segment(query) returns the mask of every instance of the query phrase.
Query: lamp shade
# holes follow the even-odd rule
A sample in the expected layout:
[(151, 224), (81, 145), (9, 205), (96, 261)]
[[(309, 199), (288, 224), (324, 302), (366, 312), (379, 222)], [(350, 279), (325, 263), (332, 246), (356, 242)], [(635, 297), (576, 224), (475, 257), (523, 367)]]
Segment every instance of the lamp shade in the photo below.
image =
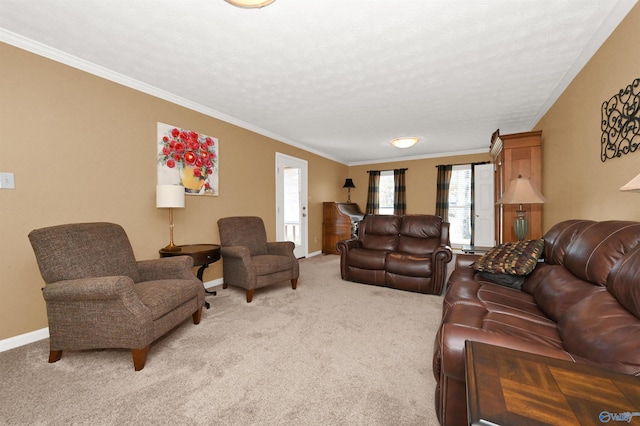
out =
[(519, 175), (518, 178), (511, 181), (507, 189), (501, 198), (495, 204), (540, 204), (547, 201), (541, 193), (532, 186), (529, 178), (525, 178)]
[(185, 187), (178, 185), (156, 185), (156, 208), (185, 208)]
[(347, 178), (344, 183), (343, 188), (355, 188), (355, 186), (352, 179), (351, 178)]
[(622, 191), (640, 192), (640, 174), (638, 174), (638, 175), (626, 184), (619, 189)]

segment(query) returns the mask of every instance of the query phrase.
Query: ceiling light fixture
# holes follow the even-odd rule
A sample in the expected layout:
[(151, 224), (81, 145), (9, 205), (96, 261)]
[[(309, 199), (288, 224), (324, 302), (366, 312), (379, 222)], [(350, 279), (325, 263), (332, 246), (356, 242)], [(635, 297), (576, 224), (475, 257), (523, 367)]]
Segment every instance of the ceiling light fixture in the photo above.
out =
[(238, 7), (245, 8), (261, 8), (267, 6), (276, 0), (224, 0), (228, 3)]
[(397, 138), (391, 141), (391, 144), (396, 147), (399, 148), (403, 149), (412, 147), (414, 145), (418, 142), (418, 138), (416, 137), (405, 137), (401, 138)]

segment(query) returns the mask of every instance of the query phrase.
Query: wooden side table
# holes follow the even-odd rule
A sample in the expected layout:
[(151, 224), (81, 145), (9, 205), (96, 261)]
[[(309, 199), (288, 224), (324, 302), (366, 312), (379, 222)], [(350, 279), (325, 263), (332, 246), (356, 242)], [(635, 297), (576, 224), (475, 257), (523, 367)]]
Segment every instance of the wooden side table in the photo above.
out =
[(468, 420), (470, 425), (594, 425), (621, 421), (640, 421), (640, 378), (591, 366), (477, 342), (466, 341), (466, 373)]
[[(194, 244), (190, 245), (178, 245), (179, 251), (168, 251), (163, 249), (159, 249), (160, 257), (165, 257), (182, 256), (186, 255), (192, 257), (194, 262), (194, 266), (200, 266), (197, 272), (197, 277), (202, 282), (204, 270), (211, 264), (216, 262), (221, 258), (220, 251), (220, 245), (212, 244)], [(216, 291), (210, 291), (205, 288), (205, 292), (212, 295), (216, 295)], [(210, 304), (205, 301), (205, 306), (208, 310), (210, 308)]]

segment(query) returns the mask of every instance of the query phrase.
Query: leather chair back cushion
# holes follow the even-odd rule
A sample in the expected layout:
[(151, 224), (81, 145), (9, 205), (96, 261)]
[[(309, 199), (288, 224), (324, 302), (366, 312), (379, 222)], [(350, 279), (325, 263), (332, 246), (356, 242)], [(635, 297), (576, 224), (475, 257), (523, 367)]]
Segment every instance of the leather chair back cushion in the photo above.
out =
[(401, 221), (398, 251), (411, 254), (420, 255), (424, 255), (431, 254), (440, 244), (440, 238), (442, 223), (440, 216), (426, 215), (404, 215)]
[(248, 248), (252, 256), (268, 254), (267, 237), (263, 221), (260, 217), (249, 216), (229, 217), (218, 219), (218, 225), (222, 247), (237, 246), (244, 246)]
[(564, 267), (559, 265), (549, 265), (544, 268), (540, 268), (540, 272), (529, 278), (528, 281), (532, 278), (541, 283), (534, 288), (532, 294), (537, 305), (547, 316), (557, 322), (567, 310), (582, 300), (594, 293), (600, 291), (606, 291), (605, 287), (593, 284), (576, 277)]
[(583, 300), (568, 310), (558, 323), (558, 329), (565, 349), (569, 352), (612, 368), (620, 363), (628, 364), (634, 366), (636, 374), (640, 373), (640, 319), (628, 312), (608, 291), (600, 291)]
[(583, 231), (586, 227), (595, 223), (594, 221), (586, 220), (568, 220), (559, 223), (550, 228), (544, 236), (545, 246), (542, 258), (545, 259), (545, 263), (558, 265), (562, 265), (566, 249), (579, 233)]
[(640, 244), (640, 223), (636, 222), (612, 221), (596, 222), (588, 226), (578, 235), (568, 247), (564, 257), (564, 264), (572, 273), (583, 280), (606, 286), (609, 273), (617, 262), (628, 252)]
[(635, 250), (629, 253), (614, 266), (609, 279), (608, 290), (618, 301), (623, 306), (635, 316), (640, 318), (640, 244), (635, 249)]
[(378, 250), (393, 251), (397, 250), (400, 230), (400, 223), (401, 219), (399, 216), (383, 215), (369, 215), (360, 223), (359, 234), (359, 238), (362, 243), (361, 247), (365, 249), (374, 250)]
[(120, 225), (109, 223), (75, 223), (43, 228), (32, 231), (28, 236), (32, 246), (43, 278), (46, 283), (52, 283), (57, 281), (106, 276), (128, 276), (135, 282), (140, 282), (140, 276), (133, 250), (125, 231)]

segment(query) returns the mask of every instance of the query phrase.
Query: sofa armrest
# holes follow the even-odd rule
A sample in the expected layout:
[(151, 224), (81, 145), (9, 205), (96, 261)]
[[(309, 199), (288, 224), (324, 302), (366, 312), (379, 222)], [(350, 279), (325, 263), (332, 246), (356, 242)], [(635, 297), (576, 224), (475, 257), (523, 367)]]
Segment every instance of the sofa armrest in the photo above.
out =
[(146, 281), (169, 279), (194, 279), (195, 275), (193, 271), (193, 257), (186, 256), (179, 256), (139, 261), (137, 263), (141, 278), (141, 282)]
[(456, 255), (456, 259), (455, 266), (456, 269), (468, 268), (477, 260), (481, 257), (480, 255), (470, 254), (466, 254), (462, 253)]
[(360, 247), (362, 244), (361, 240), (357, 239), (350, 239), (346, 240), (342, 240), (337, 242), (339, 243), (336, 243), (336, 248), (339, 253), (343, 254), (347, 252), (351, 249)]
[(48, 284), (42, 289), (45, 301), (50, 302), (68, 302), (98, 300), (112, 300), (119, 299), (128, 293), (134, 294), (133, 281), (131, 278), (123, 276), (110, 276), (104, 277), (86, 278), (71, 280), (60, 281)]
[(341, 278), (346, 281), (348, 276), (347, 270), (348, 266), (348, 258), (350, 249), (361, 247), (362, 241), (358, 239), (349, 239), (347, 240), (341, 240), (336, 243), (336, 249), (340, 255), (341, 259), (340, 262)]
[(447, 245), (442, 245), (432, 252), (432, 266), (433, 270), (432, 275), (432, 281), (434, 284), (434, 294), (440, 294), (444, 286), (447, 273), (447, 264), (451, 261), (453, 256), (451, 248)]

